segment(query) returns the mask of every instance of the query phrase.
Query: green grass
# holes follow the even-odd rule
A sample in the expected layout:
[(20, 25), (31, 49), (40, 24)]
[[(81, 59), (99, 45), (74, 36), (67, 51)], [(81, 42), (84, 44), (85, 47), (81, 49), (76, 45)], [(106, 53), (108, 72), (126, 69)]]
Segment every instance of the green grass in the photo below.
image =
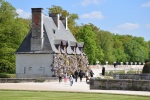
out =
[(80, 93), (70, 92), (72, 93), (68, 92), (53, 92), (37, 91), (21, 91), (5, 90), (0, 90), (0, 100), (150, 100), (150, 97), (146, 96), (137, 96), (121, 95), (105, 94), (95, 93), (97, 94), (91, 93)]

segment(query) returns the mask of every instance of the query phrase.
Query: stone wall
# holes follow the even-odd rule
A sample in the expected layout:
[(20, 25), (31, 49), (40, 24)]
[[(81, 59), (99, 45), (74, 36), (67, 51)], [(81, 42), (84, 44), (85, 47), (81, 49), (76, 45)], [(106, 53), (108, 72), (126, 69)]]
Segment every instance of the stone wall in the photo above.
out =
[(16, 78), (34, 78), (47, 77), (51, 77), (53, 73), (52, 73), (51, 69), (51, 65), (53, 62), (53, 55), (51, 54), (16, 54)]
[(113, 80), (107, 79), (91, 78), (90, 81), (90, 89), (93, 90), (129, 90), (144, 91), (150, 91), (150, 81), (148, 80), (138, 80), (122, 79), (114, 79), (116, 80), (112, 79)]
[(38, 79), (32, 78), (0, 78), (0, 83), (15, 83), (28, 82), (45, 82), (58, 81), (58, 78), (56, 77), (51, 77), (47, 78), (36, 78)]
[(150, 80), (150, 74), (115, 74), (113, 75), (114, 79), (128, 79), (141, 80)]

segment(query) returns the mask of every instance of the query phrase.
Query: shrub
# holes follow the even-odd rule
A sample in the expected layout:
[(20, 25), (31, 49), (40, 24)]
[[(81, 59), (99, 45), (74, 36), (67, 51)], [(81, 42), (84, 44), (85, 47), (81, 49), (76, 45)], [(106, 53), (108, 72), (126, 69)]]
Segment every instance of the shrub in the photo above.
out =
[(150, 75), (150, 62), (147, 62), (144, 66), (142, 72), (143, 73), (149, 73)]
[(45, 82), (45, 79), (41, 78), (39, 78), (34, 81), (36, 82)]
[(14, 74), (12, 74), (0, 73), (0, 78), (15, 78), (17, 76)]

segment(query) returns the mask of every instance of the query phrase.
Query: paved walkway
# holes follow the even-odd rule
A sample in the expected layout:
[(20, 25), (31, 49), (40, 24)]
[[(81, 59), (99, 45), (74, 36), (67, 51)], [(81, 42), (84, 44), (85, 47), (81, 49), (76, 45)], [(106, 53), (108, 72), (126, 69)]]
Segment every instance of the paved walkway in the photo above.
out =
[(137, 95), (148, 96), (150, 96), (150, 92), (144, 91), (133, 91), (117, 90), (90, 90), (89, 88), (89, 84), (86, 83), (85, 80), (84, 78), (82, 82), (77, 81), (79, 82), (74, 82), (73, 87), (72, 85), (71, 87), (69, 82), (66, 83), (62, 82), (63, 83), (56, 82), (52, 82), (36, 83), (31, 82), (27, 83), (0, 83), (0, 89), (11, 90), (33, 90), (48, 91), (64, 91), (79, 92), (86, 92), (101, 93), (119, 94)]

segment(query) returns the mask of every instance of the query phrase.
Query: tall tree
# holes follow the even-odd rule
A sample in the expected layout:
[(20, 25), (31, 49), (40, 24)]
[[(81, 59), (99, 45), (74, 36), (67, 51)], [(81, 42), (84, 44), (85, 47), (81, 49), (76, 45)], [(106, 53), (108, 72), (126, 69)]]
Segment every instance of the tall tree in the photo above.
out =
[(115, 61), (118, 62), (126, 62), (127, 60), (127, 55), (125, 54), (123, 44), (121, 40), (121, 36), (117, 34), (118, 35), (113, 35), (113, 43), (114, 41), (113, 49), (113, 54), (115, 57)]
[(100, 44), (101, 49), (102, 48), (104, 55), (103, 63), (105, 63), (107, 60), (110, 64), (113, 63), (115, 60), (115, 58), (113, 54), (113, 38), (112, 33), (111, 33), (107, 31), (100, 30), (98, 34), (97, 32), (97, 37)]
[(18, 14), (16, 13), (16, 9), (9, 3), (3, 0), (1, 0), (0, 3), (0, 33), (0, 72), (14, 73), (15, 71), (15, 56), (14, 54), (16, 50), (22, 41), (25, 35), (29, 29), (27, 27), (28, 23), (29, 25), (29, 20), (25, 20), (20, 18), (18, 18)]
[(129, 57), (128, 61), (135, 62), (143, 62), (148, 59), (148, 46), (147, 42), (145, 42), (143, 38), (139, 37), (133, 37), (132, 40), (129, 41), (124, 44), (125, 52)]
[(91, 27), (87, 25), (83, 25), (79, 30), (77, 34), (77, 40), (80, 42), (84, 42), (85, 43), (84, 47), (84, 51), (87, 55), (88, 56), (89, 64), (94, 64), (95, 63), (96, 49), (96, 40), (95, 42), (96, 37), (95, 33), (92, 31)]
[(149, 49), (148, 53), (149, 51), (148, 58), (149, 62), (150, 60), (150, 41), (148, 41), (148, 51)]

